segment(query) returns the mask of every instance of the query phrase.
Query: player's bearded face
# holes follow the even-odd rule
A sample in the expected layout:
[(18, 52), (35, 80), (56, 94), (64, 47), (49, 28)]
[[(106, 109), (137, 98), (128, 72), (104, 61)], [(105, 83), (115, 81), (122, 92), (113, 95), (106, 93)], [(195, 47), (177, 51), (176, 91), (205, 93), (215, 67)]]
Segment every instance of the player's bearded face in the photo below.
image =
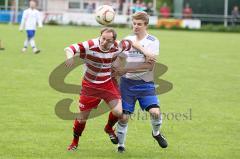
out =
[(114, 42), (113, 35), (111, 32), (104, 32), (100, 37), (100, 48), (104, 51), (106, 51), (110, 49)]
[(147, 27), (147, 26), (143, 20), (139, 20), (133, 19), (133, 21), (132, 25), (134, 34), (138, 34), (146, 31)]

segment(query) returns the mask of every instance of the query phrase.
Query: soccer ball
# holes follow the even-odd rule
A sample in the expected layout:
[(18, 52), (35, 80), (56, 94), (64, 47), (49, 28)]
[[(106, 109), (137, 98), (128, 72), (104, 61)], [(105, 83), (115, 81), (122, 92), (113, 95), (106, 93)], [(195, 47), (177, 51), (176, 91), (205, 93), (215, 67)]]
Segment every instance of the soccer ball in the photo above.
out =
[(115, 16), (115, 12), (114, 10), (111, 6), (107, 5), (103, 5), (99, 7), (96, 10), (95, 14), (95, 18), (98, 23), (102, 25), (107, 25), (111, 23), (112, 22), (113, 22)]

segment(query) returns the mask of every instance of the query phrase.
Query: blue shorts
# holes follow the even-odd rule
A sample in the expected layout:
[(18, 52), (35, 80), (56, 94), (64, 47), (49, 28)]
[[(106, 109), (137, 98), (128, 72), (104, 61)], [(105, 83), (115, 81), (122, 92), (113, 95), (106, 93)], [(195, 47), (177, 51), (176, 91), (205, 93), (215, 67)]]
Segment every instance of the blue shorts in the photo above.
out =
[(35, 30), (26, 30), (27, 35), (28, 39), (29, 39), (33, 38), (35, 34)]
[(133, 113), (134, 111), (136, 101), (138, 100), (139, 103), (142, 110), (146, 110), (147, 108), (148, 107), (152, 105), (159, 105), (159, 101), (155, 93), (155, 86), (153, 82), (146, 82), (143, 80), (133, 80), (122, 77), (120, 80), (120, 88), (122, 100), (122, 104), (123, 110), (129, 112), (129, 113)]

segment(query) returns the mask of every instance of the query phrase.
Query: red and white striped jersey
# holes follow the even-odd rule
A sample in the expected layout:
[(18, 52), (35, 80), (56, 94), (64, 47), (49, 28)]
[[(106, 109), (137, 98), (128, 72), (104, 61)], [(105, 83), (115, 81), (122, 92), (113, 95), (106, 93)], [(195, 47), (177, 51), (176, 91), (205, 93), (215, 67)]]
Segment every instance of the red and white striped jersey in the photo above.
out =
[(122, 53), (122, 51), (127, 51), (131, 49), (131, 42), (127, 40), (124, 40), (120, 42), (116, 41), (114, 43), (110, 50), (106, 52), (101, 51), (100, 48), (99, 38), (95, 38), (97, 39), (93, 39), (86, 41), (70, 45), (70, 46), (65, 49), (65, 50), (69, 50), (74, 53), (74, 54), (79, 53), (81, 58), (84, 60), (86, 67), (86, 71), (84, 77), (84, 79), (88, 81), (96, 84), (100, 84), (104, 83), (108, 81), (112, 78), (111, 75), (111, 70), (113, 62), (115, 61), (118, 55)]

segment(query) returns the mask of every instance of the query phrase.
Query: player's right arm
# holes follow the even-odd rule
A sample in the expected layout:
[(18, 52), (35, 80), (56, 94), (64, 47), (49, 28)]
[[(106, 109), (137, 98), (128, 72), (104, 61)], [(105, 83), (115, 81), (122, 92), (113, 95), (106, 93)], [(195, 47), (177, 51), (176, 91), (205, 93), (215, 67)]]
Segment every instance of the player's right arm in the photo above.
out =
[(23, 14), (20, 25), (19, 30), (22, 31), (25, 25), (27, 15), (26, 10), (23, 12)]
[(85, 42), (77, 43), (73, 44), (68, 47), (64, 49), (66, 56), (66, 66), (69, 67), (73, 65), (74, 63), (74, 58), (72, 57), (79, 55), (80, 55), (80, 58), (84, 59), (86, 55), (86, 51), (89, 47), (89, 42), (87, 41)]

